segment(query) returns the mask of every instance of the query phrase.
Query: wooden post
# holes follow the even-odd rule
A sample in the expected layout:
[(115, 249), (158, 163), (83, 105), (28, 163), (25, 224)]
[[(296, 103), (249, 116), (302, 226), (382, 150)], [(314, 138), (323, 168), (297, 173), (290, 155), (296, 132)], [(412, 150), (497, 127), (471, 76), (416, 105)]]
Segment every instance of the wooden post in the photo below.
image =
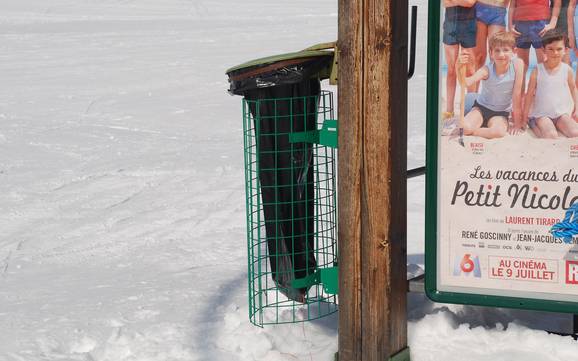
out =
[(407, 353), (406, 282), (406, 214), (407, 92), (407, 30), (408, 0), (339, 0), (339, 31), (338, 35), (339, 59), (339, 172), (339, 294), (339, 361), (386, 361), (403, 351)]

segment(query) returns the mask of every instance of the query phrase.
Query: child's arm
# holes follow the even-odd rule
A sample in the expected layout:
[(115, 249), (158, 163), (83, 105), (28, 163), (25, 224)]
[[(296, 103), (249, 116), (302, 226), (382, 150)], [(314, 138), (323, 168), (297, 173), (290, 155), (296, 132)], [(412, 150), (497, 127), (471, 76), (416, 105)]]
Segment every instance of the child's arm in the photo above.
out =
[(574, 26), (574, 16), (576, 5), (576, 0), (570, 0), (567, 13), (568, 34), (569, 38), (570, 48), (575, 49), (576, 47), (575, 37)]
[(476, 1), (477, 0), (444, 0), (444, 6), (447, 7), (458, 6), (467, 7), (471, 7), (475, 5)]
[(522, 116), (522, 120), (525, 124), (528, 121), (529, 113), (534, 101), (537, 82), (537, 67), (532, 72), (530, 78), (527, 91), (525, 97), (524, 106), (524, 110)]
[(517, 37), (521, 35), (515, 28), (513, 23), (513, 19), (516, 8), (516, 0), (511, 0), (509, 7), (508, 16), (508, 27), (513, 34)]
[(561, 0), (553, 0), (554, 5), (552, 11), (550, 22), (546, 25), (542, 31), (540, 31), (539, 35), (542, 36), (548, 31), (553, 29), (556, 28), (561, 6)]
[[(483, 66), (483, 67), (479, 69), (473, 74), (469, 77), (465, 77), (462, 73), (458, 71), (458, 79), (460, 86), (469, 87), (477, 83), (481, 80), (487, 79), (489, 75), (489, 70), (487, 66)], [(458, 69), (463, 66), (466, 66), (471, 63), (471, 57), (467, 54), (462, 53), (459, 57), (457, 64)]]
[(578, 88), (578, 71), (576, 74), (576, 81), (574, 82)]
[(522, 87), (524, 80), (524, 64), (522, 60), (518, 58), (511, 60), (514, 62), (515, 78), (512, 99), (512, 107), (513, 127), (510, 132), (512, 134), (516, 134), (520, 133), (521, 129), (524, 128), (527, 122), (527, 117), (524, 117), (522, 113)]
[(476, 4), (476, 0), (444, 0), (444, 4), (446, 7), (455, 6), (462, 6), (466, 8), (470, 8)]
[(568, 84), (574, 103), (574, 110), (572, 115), (571, 115), (574, 119), (578, 119), (578, 93), (574, 79), (574, 74), (572, 68), (568, 69)]
[(466, 7), (470, 7), (474, 6), (477, 0), (461, 0), (457, 1), (460, 2), (460, 6)]

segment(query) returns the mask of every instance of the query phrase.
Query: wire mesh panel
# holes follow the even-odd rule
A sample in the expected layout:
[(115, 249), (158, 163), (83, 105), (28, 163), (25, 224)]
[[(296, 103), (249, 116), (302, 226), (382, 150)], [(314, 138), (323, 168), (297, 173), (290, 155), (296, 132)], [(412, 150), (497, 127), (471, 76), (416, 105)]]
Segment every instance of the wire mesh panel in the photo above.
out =
[(249, 294), (249, 309), (251, 322), (260, 326), (268, 324), (291, 323), (315, 319), (336, 312), (336, 295), (327, 293), (320, 281), (320, 271), (337, 265), (336, 170), (336, 152), (334, 148), (318, 144), (319, 130), (325, 122), (334, 119), (332, 93), (321, 90), (320, 95), (270, 99), (249, 100), (245, 98), (243, 102), (248, 254)]

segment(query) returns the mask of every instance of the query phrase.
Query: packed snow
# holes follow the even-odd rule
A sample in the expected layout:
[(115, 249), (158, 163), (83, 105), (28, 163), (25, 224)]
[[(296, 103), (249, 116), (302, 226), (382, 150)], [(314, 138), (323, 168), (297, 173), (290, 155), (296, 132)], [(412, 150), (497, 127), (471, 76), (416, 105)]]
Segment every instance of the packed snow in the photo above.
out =
[[(337, 348), (337, 314), (313, 322), (257, 328), (248, 321), (246, 247), (241, 100), (228, 94), (225, 69), (254, 58), (297, 50), (337, 38), (337, 1), (195, 0), (6, 0), (0, 3), (0, 330), (0, 361), (109, 361), (332, 360)], [(572, 323), (569, 315), (452, 305), (432, 304), (421, 294), (409, 294), (409, 341), (413, 360), (526, 361), (578, 360), (578, 347), (573, 338), (549, 334), (544, 331), (569, 332)], [(425, 52), (427, 1), (419, 0), (418, 69), (410, 82), (409, 167), (423, 166), (425, 156)], [(409, 181), (408, 263), (412, 272), (419, 273), (423, 267), (424, 178)]]

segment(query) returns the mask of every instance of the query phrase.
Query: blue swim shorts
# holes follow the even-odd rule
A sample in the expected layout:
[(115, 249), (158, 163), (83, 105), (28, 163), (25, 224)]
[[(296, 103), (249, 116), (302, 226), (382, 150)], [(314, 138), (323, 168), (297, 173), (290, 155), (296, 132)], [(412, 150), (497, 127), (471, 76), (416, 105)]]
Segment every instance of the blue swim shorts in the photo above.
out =
[(460, 45), (464, 48), (472, 48), (476, 47), (476, 41), (477, 25), (475, 19), (467, 20), (451, 20), (445, 19), (443, 26), (443, 43), (447, 45)]
[(514, 27), (521, 35), (516, 38), (516, 47), (524, 49), (529, 49), (532, 45), (535, 49), (542, 48), (542, 40), (539, 34), (540, 31), (542, 31), (549, 21), (546, 20), (538, 20), (534, 21), (514, 21)]
[(506, 17), (507, 9), (504, 7), (494, 6), (481, 3), (475, 3), (476, 16), (477, 20), (487, 25), (496, 25), (506, 27)]

